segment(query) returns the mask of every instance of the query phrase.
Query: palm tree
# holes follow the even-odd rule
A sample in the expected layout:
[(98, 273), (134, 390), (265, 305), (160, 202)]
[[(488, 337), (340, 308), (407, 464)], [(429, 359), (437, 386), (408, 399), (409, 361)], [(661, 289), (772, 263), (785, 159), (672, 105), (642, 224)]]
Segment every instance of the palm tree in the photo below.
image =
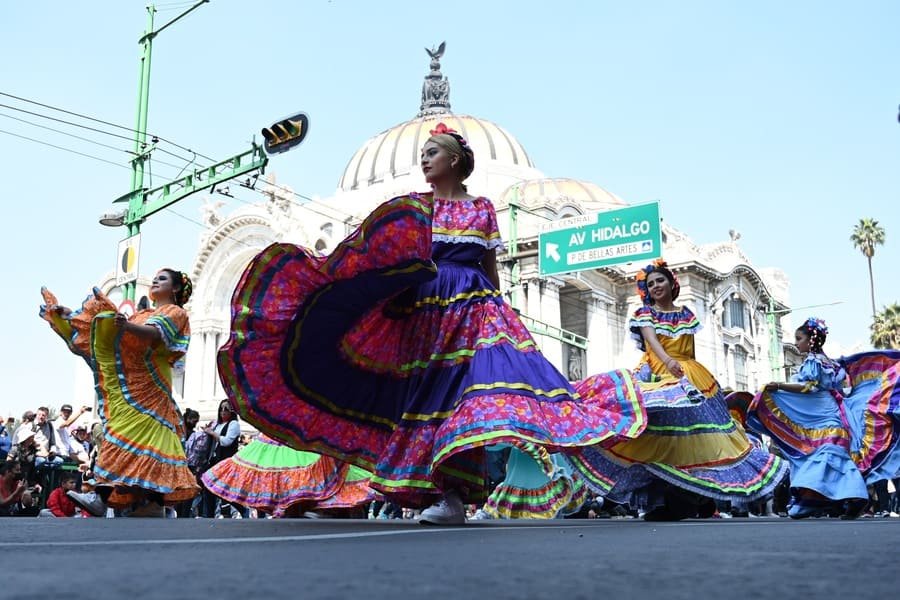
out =
[(874, 292), (874, 281), (872, 269), (872, 261), (875, 251), (875, 246), (884, 244), (885, 238), (885, 231), (876, 220), (868, 218), (864, 218), (856, 225), (850, 238), (855, 248), (859, 249), (867, 259), (869, 272), (872, 313), (874, 319), (876, 312)]
[(871, 327), (871, 342), (875, 348), (884, 349), (893, 349), (900, 350), (900, 303), (896, 303), (885, 307), (884, 310), (877, 314)]

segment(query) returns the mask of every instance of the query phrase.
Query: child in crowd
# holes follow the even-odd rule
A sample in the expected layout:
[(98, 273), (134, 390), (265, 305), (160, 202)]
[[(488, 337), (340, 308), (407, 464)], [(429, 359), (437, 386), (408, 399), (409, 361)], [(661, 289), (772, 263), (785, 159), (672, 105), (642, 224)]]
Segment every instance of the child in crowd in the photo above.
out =
[(66, 493), (75, 489), (77, 476), (73, 473), (64, 473), (61, 477), (59, 486), (50, 493), (47, 502), (47, 508), (40, 511), (39, 517), (74, 517), (76, 513), (76, 506), (74, 502)]

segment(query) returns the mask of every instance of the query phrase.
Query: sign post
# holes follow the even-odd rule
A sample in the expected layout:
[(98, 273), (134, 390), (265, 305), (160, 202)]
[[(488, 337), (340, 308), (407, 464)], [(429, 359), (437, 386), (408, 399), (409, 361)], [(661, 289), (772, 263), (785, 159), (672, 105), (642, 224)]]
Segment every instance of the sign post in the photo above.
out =
[(662, 252), (661, 231), (658, 202), (591, 214), (576, 216), (544, 224), (539, 235), (539, 272), (541, 276), (595, 269), (601, 267), (637, 261), (651, 260), (660, 257)]
[(138, 272), (140, 241), (141, 235), (138, 233), (119, 242), (116, 266), (116, 285), (118, 286), (138, 280)]

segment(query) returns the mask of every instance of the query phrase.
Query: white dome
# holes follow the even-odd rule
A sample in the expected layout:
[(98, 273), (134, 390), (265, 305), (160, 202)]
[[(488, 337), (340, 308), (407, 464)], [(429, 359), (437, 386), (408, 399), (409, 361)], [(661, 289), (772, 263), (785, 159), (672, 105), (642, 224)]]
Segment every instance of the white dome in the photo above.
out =
[(499, 199), (498, 205), (505, 205), (515, 199), (520, 205), (533, 208), (549, 206), (558, 209), (567, 205), (590, 211), (605, 211), (629, 206), (626, 202), (614, 194), (591, 182), (568, 178), (543, 178), (519, 182), (507, 188)]
[(430, 136), (430, 132), (440, 121), (455, 130), (466, 139), (474, 151), (476, 173), (490, 163), (505, 166), (535, 168), (523, 146), (506, 130), (490, 121), (471, 116), (444, 113), (423, 116), (400, 124), (371, 138), (356, 152), (345, 169), (338, 188), (346, 192), (363, 189), (379, 183), (418, 171), (421, 147)]

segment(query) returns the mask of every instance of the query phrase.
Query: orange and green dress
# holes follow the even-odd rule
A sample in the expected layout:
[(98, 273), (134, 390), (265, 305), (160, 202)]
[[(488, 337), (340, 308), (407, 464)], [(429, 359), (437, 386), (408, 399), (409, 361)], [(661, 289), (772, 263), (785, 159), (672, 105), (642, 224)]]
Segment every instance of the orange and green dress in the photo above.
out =
[(45, 289), (41, 290), (45, 303), (39, 314), (67, 344), (71, 351), (85, 359), (93, 372), (103, 430), (103, 438), (94, 470), (97, 481), (113, 484), (115, 488), (108, 501), (109, 506), (125, 508), (140, 500), (144, 489), (161, 494), (166, 504), (172, 504), (193, 498), (200, 491), (195, 478), (189, 469), (181, 441), (184, 435), (183, 422), (172, 394), (172, 368), (186, 353), (190, 336), (188, 316), (184, 309), (173, 304), (138, 312), (129, 319), (132, 323), (154, 327), (160, 332), (161, 339), (153, 344), (126, 333), (115, 325), (116, 305), (96, 287), (80, 309), (65, 317), (48, 308), (58, 304), (56, 297)]
[[(637, 370), (637, 377), (648, 419), (647, 427), (637, 438), (621, 441), (606, 448), (595, 446), (581, 449), (569, 459), (594, 491), (617, 502), (627, 502), (631, 494), (660, 481), (709, 498), (724, 500), (754, 500), (771, 492), (788, 471), (783, 460), (752, 444), (741, 425), (733, 420), (719, 385), (713, 375), (694, 356), (694, 334), (702, 327), (698, 319), (687, 306), (671, 312), (660, 311), (650, 306), (643, 306), (636, 311), (629, 324), (632, 336), (644, 352)], [(645, 343), (640, 330), (651, 326), (666, 353), (680, 364), (685, 375), (677, 379)]]

